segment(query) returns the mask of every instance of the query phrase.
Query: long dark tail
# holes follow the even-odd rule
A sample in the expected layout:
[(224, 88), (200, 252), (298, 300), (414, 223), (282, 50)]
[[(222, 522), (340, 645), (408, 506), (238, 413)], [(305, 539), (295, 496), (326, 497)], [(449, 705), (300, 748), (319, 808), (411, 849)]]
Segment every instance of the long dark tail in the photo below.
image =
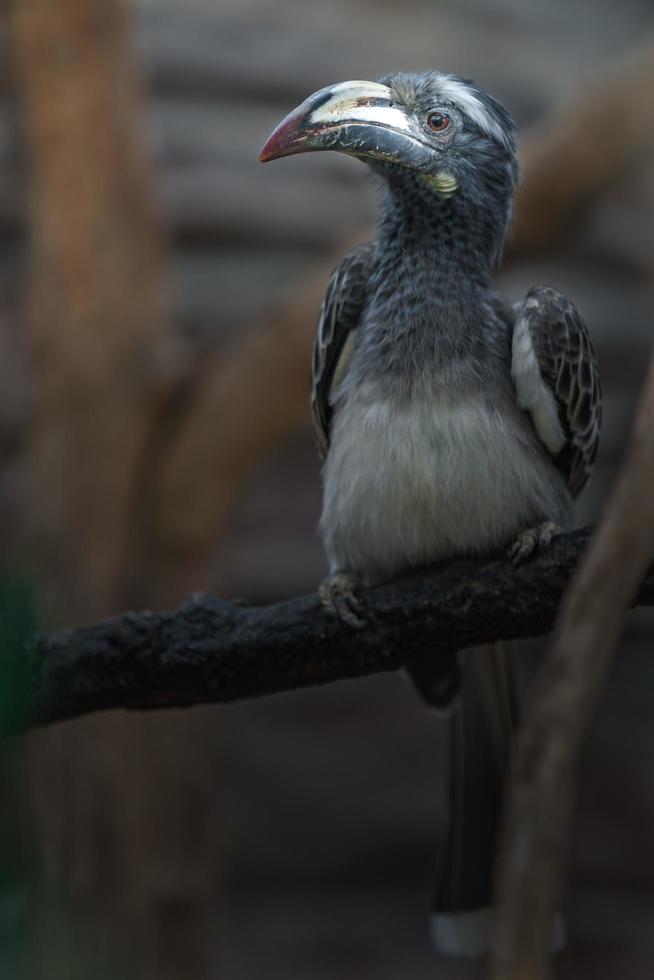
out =
[[(483, 954), (487, 948), (493, 877), (503, 793), (511, 738), (517, 719), (514, 681), (508, 653), (499, 643), (491, 647), (475, 648), (461, 654), (459, 693), (449, 716), (450, 736), (450, 814), (448, 831), (437, 875), (434, 902), (433, 937), (438, 950), (451, 955), (470, 956)], [(424, 698), (428, 696), (425, 676), (416, 678), (416, 684)], [(443, 692), (442, 679), (434, 692)]]

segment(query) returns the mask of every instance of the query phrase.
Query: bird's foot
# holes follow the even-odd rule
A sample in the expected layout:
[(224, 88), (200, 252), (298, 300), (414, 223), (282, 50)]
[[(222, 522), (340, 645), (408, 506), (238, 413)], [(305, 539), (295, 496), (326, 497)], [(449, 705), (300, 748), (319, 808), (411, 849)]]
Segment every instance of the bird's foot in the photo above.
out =
[(546, 521), (526, 529), (520, 533), (508, 551), (508, 556), (514, 565), (520, 565), (530, 557), (535, 551), (547, 548), (553, 539), (561, 532), (561, 528), (555, 523), (551, 521)]
[(340, 572), (324, 578), (318, 587), (318, 595), (323, 606), (329, 611), (336, 614), (339, 619), (354, 629), (363, 629), (367, 622), (363, 616), (364, 604), (356, 594), (359, 583), (358, 579), (350, 573)]

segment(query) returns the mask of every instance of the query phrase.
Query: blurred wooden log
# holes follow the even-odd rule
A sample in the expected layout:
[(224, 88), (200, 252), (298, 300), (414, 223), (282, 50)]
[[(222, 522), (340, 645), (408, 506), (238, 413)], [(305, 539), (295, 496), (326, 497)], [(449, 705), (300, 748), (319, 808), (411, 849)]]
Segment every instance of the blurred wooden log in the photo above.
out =
[(248, 248), (245, 262), (242, 249), (233, 249), (226, 243), (220, 247), (177, 248), (173, 265), (176, 320), (180, 327), (191, 330), (200, 343), (215, 349), (217, 335), (227, 348), (270, 307), (270, 297), (277, 297), (306, 269), (307, 251), (298, 246), (290, 249), (277, 248), (273, 253), (264, 245), (259, 249)]
[[(308, 420), (308, 374), (315, 323), (330, 271), (350, 245), (345, 242), (330, 258), (292, 284), (285, 299), (227, 357), (208, 360), (163, 467), (158, 522), (161, 539), (173, 549), (197, 555), (211, 548), (242, 480), (262, 455)], [(510, 257), (554, 243), (566, 219), (572, 219), (580, 206), (624, 176), (625, 171), (653, 147), (654, 136), (654, 43), (650, 41), (634, 58), (590, 87), (565, 113), (556, 113), (524, 141), (524, 177), (518, 204), (520, 215), (510, 246)], [(605, 112), (615, 119), (620, 138), (607, 138)], [(363, 229), (358, 240), (370, 237), (370, 229)]]
[(0, 172), (0, 233), (14, 235), (25, 222), (25, 188), (24, 183), (18, 176), (12, 168), (3, 168)]
[(354, 199), (335, 182), (321, 181), (319, 195), (310, 174), (302, 177), (269, 172), (260, 176), (252, 167), (189, 167), (170, 170), (162, 176), (160, 183), (162, 205), (168, 224), (177, 236), (188, 242), (209, 241), (239, 245), (297, 247), (318, 250), (336, 246), (348, 234), (354, 234), (370, 214), (368, 194), (361, 193)]
[[(269, 173), (255, 170), (256, 153), (277, 114), (282, 115), (286, 104), (280, 100), (272, 109), (242, 102), (247, 93), (232, 85), (232, 102), (221, 91), (222, 102), (180, 106), (178, 100), (157, 98), (152, 111), (154, 143), (162, 173), (161, 203), (172, 228), (183, 236), (270, 242), (282, 241), (285, 235), (312, 245), (336, 244), (343, 221), (349, 236), (358, 220), (361, 226), (366, 212), (337, 186), (322, 186), (320, 196), (315, 194), (316, 181), (330, 174), (346, 175), (349, 169), (340, 159), (326, 155), (316, 158), (310, 167), (294, 168), (292, 161)], [(654, 144), (653, 127), (646, 122), (654, 117), (654, 47), (651, 42), (608, 78), (596, 83), (527, 135), (521, 155), (525, 179), (518, 192), (515, 227), (508, 249), (509, 256), (544, 247), (557, 236), (566, 220), (608, 186), (617, 182)], [(14, 227), (21, 215), (16, 192), (20, 187), (19, 175), (7, 163), (13, 152), (6, 110), (0, 112), (0, 223)], [(606, 119), (611, 118), (611, 139), (606, 138)]]
[[(293, 99), (301, 92), (314, 68), (310, 49), (297, 45), (297, 36), (272, 23), (267, 31), (253, 31), (248, 13), (239, 18), (235, 11), (229, 20), (214, 13), (204, 17), (196, 7), (191, 18), (180, 4), (161, 5), (167, 9), (148, 12), (141, 3), (131, 3), (132, 13), (136, 15), (136, 42), (139, 60), (146, 65), (151, 84), (158, 94), (206, 98), (236, 96), (264, 101)], [(10, 85), (4, 54), (7, 49), (6, 40), (0, 31), (0, 93), (6, 92)], [(278, 43), (271, 43), (273, 36)]]
[[(262, 173), (257, 154), (278, 118), (287, 111), (288, 101), (283, 101), (267, 104), (246, 101), (237, 92), (231, 99), (224, 95), (219, 99), (190, 100), (160, 96), (155, 93), (150, 101), (150, 123), (156, 160), (163, 166), (199, 166), (216, 165), (250, 169), (255, 173)], [(321, 176), (347, 180), (347, 175), (356, 173), (359, 169), (354, 162), (332, 154), (324, 154), (318, 158), (317, 168)], [(302, 166), (297, 160), (295, 170), (298, 175), (304, 168), (307, 180), (315, 175), (315, 166)]]
[[(148, 115), (145, 133), (149, 139), (151, 156), (162, 166), (205, 166), (209, 164), (246, 166), (250, 164), (253, 170), (258, 167), (258, 152), (270, 131), (278, 114), (284, 114), (286, 104), (281, 102), (272, 106), (263, 106), (236, 99), (207, 100), (198, 103), (172, 98), (158, 97), (154, 94), (147, 106)], [(15, 165), (20, 162), (19, 140), (15, 128), (13, 96), (0, 97), (0, 167)], [(340, 158), (324, 154), (320, 166), (321, 172), (342, 175), (352, 168)], [(307, 178), (315, 173), (315, 167), (307, 168)]]
[[(261, 179), (254, 166), (213, 163), (209, 166), (201, 164), (164, 166), (156, 183), (158, 208), (172, 235), (186, 244), (206, 243), (276, 247), (304, 247), (314, 251), (336, 246), (346, 233), (353, 233), (370, 215), (369, 196), (364, 190), (355, 197), (336, 181), (322, 180), (320, 193), (316, 195), (316, 178), (310, 174), (300, 177), (291, 173), (269, 173)], [(26, 222), (26, 184), (16, 166), (2, 167), (0, 161), (0, 230), (13, 232)], [(256, 156), (257, 149), (252, 147), (252, 155)]]
[(17, 155), (12, 113), (6, 99), (0, 102), (0, 185), (4, 178), (4, 169), (15, 165)]
[[(17, 712), (9, 731), (14, 734), (31, 725), (42, 725), (91, 712), (116, 708), (147, 709), (236, 700), (398, 669), (415, 658), (442, 658), (447, 671), (451, 655), (468, 646), (541, 635), (551, 629), (561, 597), (590, 534), (589, 528), (557, 537), (551, 547), (517, 569), (505, 557), (485, 562), (459, 561), (415, 572), (393, 583), (363, 592), (368, 622), (366, 630), (356, 632), (325, 610), (315, 594), (264, 607), (236, 604), (205, 595), (196, 595), (174, 612), (128, 613), (95, 625), (39, 638), (26, 664), (23, 657), (16, 666)], [(638, 576), (629, 599), (635, 604), (654, 604), (654, 567)]]
[(204, 16), (196, 9), (192, 23), (178, 8), (170, 6), (163, 28), (154, 17), (143, 16), (139, 33), (139, 49), (143, 62), (150, 67), (153, 83), (160, 93), (183, 95), (252, 98), (260, 102), (293, 99), (302, 91), (314, 68), (311, 49), (298, 44), (297, 35), (277, 27), (276, 21), (269, 22), (267, 30), (253, 30), (250, 17), (232, 17), (228, 37), (225, 23), (217, 16)]

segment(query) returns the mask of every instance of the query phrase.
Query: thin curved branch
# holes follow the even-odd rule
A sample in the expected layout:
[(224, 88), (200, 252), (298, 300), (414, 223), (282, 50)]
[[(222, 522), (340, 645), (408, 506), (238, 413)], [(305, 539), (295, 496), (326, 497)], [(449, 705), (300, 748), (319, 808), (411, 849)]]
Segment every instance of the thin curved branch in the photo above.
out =
[(515, 748), (498, 865), (496, 915), (491, 976), (495, 980), (547, 980), (553, 973), (550, 948), (554, 919), (563, 890), (576, 789), (575, 782), (584, 742), (624, 626), (625, 617), (654, 551), (654, 363), (652, 359), (622, 467), (601, 521), (563, 599), (550, 648), (532, 688)]
[[(542, 635), (552, 627), (563, 592), (590, 533), (590, 528), (560, 536), (545, 553), (518, 569), (503, 558), (483, 563), (460, 561), (420, 572), (366, 593), (368, 628), (354, 632), (323, 610), (315, 593), (265, 607), (246, 606), (203, 595), (194, 596), (176, 611), (128, 613), (98, 624), (39, 637), (21, 663), (15, 691), (20, 708), (4, 726), (6, 734), (111, 708), (147, 709), (231, 701), (398, 669), (411, 658), (451, 656), (459, 648), (498, 640)], [(654, 566), (645, 579), (636, 602), (654, 605)]]

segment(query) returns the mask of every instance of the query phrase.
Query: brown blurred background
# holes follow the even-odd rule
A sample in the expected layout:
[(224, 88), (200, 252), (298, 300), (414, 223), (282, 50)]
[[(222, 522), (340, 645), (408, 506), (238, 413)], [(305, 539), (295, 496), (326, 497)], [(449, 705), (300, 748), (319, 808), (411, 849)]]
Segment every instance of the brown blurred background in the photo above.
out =
[[(277, 120), (309, 93), (333, 81), (435, 67), (473, 77), (505, 102), (519, 122), (525, 148), (522, 221), (501, 278), (505, 293), (517, 300), (533, 282), (553, 283), (575, 299), (592, 329), (605, 390), (605, 424), (596, 476), (581, 500), (579, 523), (595, 519), (620, 454), (651, 344), (654, 289), (654, 8), (649, 0), (466, 0), (303, 4), (290, 0), (9, 0), (3, 5), (0, 55), (0, 573), (8, 588), (25, 581), (37, 596), (41, 627), (87, 621), (127, 607), (173, 605), (197, 588), (262, 602), (313, 589), (324, 568), (318, 537), (319, 473), (308, 424), (308, 354), (322, 289), (336, 259), (375, 219), (374, 188), (360, 163), (335, 155), (313, 155), (261, 167), (257, 152)], [(444, 731), (396, 676), (385, 676), (233, 706), (145, 716), (103, 715), (33, 734), (5, 748), (0, 869), (0, 977), (30, 980), (180, 980), (462, 978), (480, 975), (478, 967), (435, 959), (428, 941), (430, 875), (444, 821)], [(588, 746), (581, 775), (568, 914), (570, 945), (558, 962), (562, 978), (650, 978), (654, 972), (654, 720), (654, 617), (634, 613)]]

